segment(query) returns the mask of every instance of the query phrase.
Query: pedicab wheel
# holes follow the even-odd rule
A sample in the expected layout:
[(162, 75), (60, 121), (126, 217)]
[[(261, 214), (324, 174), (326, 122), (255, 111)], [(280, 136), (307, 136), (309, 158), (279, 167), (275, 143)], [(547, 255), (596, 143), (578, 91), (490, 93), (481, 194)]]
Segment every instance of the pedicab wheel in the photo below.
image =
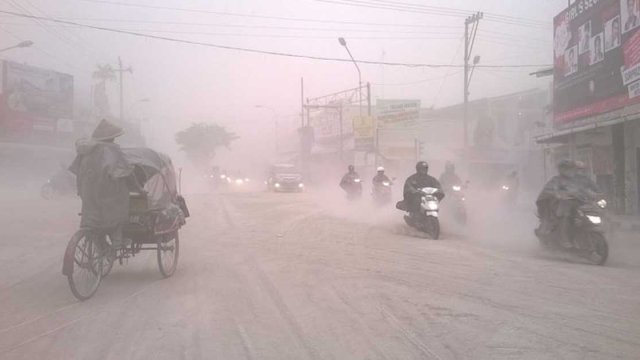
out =
[(109, 273), (112, 269), (114, 265), (115, 259), (110, 258), (107, 256), (103, 256), (102, 259), (102, 276), (103, 278), (110, 274)]
[(609, 251), (608, 244), (604, 235), (598, 232), (590, 232), (588, 235), (590, 239), (589, 239), (593, 247), (593, 252), (590, 254), (589, 259), (594, 265), (602, 265), (607, 261)]
[(100, 284), (103, 274), (102, 268), (104, 255), (96, 241), (87, 237), (85, 231), (80, 230), (73, 236), (68, 245), (64, 261), (63, 272), (67, 277), (71, 291), (76, 298), (82, 301), (89, 299), (95, 294)]
[(41, 188), (41, 197), (47, 200), (51, 199), (53, 196), (53, 188), (51, 184), (47, 183), (48, 184), (44, 184)]
[(157, 246), (157, 258), (160, 271), (163, 277), (167, 278), (173, 275), (177, 267), (179, 252), (179, 236), (177, 231), (173, 233), (159, 238)]

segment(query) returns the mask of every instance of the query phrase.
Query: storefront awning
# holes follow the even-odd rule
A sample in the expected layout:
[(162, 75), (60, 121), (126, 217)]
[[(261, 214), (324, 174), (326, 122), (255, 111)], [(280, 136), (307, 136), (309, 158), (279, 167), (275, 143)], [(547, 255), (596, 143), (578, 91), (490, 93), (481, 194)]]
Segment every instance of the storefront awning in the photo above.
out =
[(627, 121), (633, 119), (626, 117), (618, 117), (610, 120), (587, 124), (564, 129), (541, 135), (534, 137), (536, 143), (541, 144), (562, 143), (566, 141), (569, 135), (585, 131), (597, 129), (606, 127)]

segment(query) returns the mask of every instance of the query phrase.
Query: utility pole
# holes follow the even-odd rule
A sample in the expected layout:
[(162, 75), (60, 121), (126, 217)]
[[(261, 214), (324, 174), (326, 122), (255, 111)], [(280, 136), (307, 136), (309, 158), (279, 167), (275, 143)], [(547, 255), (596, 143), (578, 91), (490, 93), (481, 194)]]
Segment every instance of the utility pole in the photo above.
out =
[(301, 76), (301, 114), (300, 112), (301, 118), (301, 123), (300, 127), (303, 128), (304, 126), (304, 80)]
[(122, 65), (122, 62), (120, 57), (118, 57), (118, 68), (117, 70), (119, 74), (119, 84), (120, 106), (120, 122), (123, 123), (124, 121), (124, 108), (123, 97), (124, 99), (123, 92), (123, 72), (127, 72), (132, 73), (132, 68), (129, 66), (128, 68), (124, 69)]
[[(477, 33), (478, 24), (479, 20), (483, 18), (483, 12), (478, 12), (465, 19), (465, 42), (464, 65), (464, 113), (463, 117), (464, 137), (464, 146), (466, 150), (468, 147), (468, 111), (469, 89), (470, 76), (469, 75), (469, 61)], [(473, 25), (470, 33), (469, 29), (469, 25)]]

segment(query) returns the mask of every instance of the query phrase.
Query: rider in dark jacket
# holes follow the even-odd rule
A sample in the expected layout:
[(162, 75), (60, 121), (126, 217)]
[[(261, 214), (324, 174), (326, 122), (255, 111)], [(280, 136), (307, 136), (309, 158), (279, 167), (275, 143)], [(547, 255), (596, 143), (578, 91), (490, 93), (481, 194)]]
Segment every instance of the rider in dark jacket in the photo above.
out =
[(563, 236), (562, 242), (565, 247), (570, 247), (573, 236), (573, 218), (580, 202), (571, 195), (586, 193), (591, 196), (597, 193), (595, 184), (587, 177), (579, 174), (580, 169), (580, 165), (571, 160), (563, 160), (558, 165), (558, 169), (559, 175), (555, 176), (547, 183), (538, 197), (536, 203), (541, 221), (541, 225), (538, 231), (543, 234), (547, 234), (552, 231), (555, 226), (560, 225)]
[(440, 189), (439, 200), (443, 200), (444, 196), (440, 182), (435, 178), (429, 175), (428, 174), (428, 164), (424, 161), (419, 161), (416, 165), (416, 173), (407, 178), (404, 185), (403, 196), (404, 194), (404, 202), (405, 206), (410, 213), (418, 212), (420, 210), (421, 196), (421, 188), (430, 187)]
[(348, 173), (343, 176), (340, 183), (340, 187), (346, 191), (348, 192), (350, 190), (349, 187), (353, 185), (356, 179), (360, 179), (360, 177), (356, 171), (353, 165), (349, 165), (348, 168)]
[(455, 170), (455, 166), (452, 162), (448, 161), (445, 165), (445, 171), (441, 175), (439, 179), (440, 184), (446, 189), (450, 190), (452, 186), (456, 185), (461, 186), (462, 182), (458, 175), (456, 174)]

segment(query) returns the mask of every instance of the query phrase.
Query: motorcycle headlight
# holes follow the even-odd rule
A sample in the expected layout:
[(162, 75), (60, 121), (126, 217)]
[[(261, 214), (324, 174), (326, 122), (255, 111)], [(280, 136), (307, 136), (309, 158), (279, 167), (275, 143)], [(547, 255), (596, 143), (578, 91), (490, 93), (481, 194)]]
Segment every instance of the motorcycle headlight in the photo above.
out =
[(243, 184), (244, 182), (244, 180), (242, 179), (236, 179), (235, 183), (239, 185)]
[(277, 189), (278, 188), (281, 186), (279, 183), (275, 183), (274, 185)]
[(426, 209), (431, 211), (439, 209), (438, 208), (438, 203), (435, 201), (427, 201), (426, 204)]
[(602, 199), (597, 202), (597, 204), (598, 206), (603, 209), (606, 208), (607, 204), (607, 201), (603, 199)]
[(586, 216), (591, 223), (596, 224), (601, 224), (602, 220), (600, 216), (588, 215), (586, 215)]
[(303, 188), (304, 186), (304, 184), (303, 183), (299, 183), (298, 186), (299, 188)]
[(385, 182), (382, 183), (383, 186), (390, 186), (390, 183), (385, 181)]
[(354, 179), (355, 184), (356, 183), (360, 183), (361, 181), (361, 179)]
[(502, 185), (502, 189), (505, 190), (509, 190), (510, 188), (510, 187), (506, 185)]
[(455, 192), (461, 191), (461, 186), (456, 185), (452, 187), (453, 191), (457, 191)]
[(225, 179), (226, 177), (226, 175), (220, 175), (221, 180), (222, 179)]

